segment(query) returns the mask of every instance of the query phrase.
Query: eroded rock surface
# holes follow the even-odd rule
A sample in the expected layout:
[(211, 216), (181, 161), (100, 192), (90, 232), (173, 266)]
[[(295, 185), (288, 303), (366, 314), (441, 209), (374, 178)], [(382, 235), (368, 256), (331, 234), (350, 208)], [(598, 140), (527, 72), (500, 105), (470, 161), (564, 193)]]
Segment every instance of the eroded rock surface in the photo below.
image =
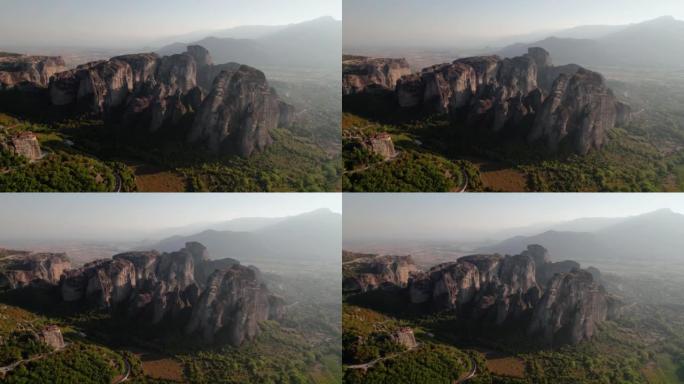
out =
[(33, 253), (22, 251), (16, 251), (0, 249), (0, 288), (13, 289), (26, 287), (35, 284), (47, 284), (54, 285), (58, 284), (61, 278), (71, 267), (71, 263), (65, 254), (59, 253)]
[(410, 256), (386, 256), (368, 255), (343, 264), (343, 291), (348, 292), (364, 292), (383, 287), (406, 287), (411, 276), (419, 270)]
[(125, 55), (102, 61), (85, 64), (69, 71), (55, 73), (48, 88), (52, 105), (71, 108), (103, 116), (106, 120), (138, 133), (152, 134), (183, 130), (191, 143), (202, 143), (215, 152), (224, 149), (230, 153), (246, 156), (264, 149), (273, 142), (269, 131), (279, 126), (290, 126), (295, 118), (294, 108), (280, 100), (277, 94), (269, 85), (264, 74), (257, 69), (234, 63), (215, 65), (208, 51), (200, 46), (189, 46), (185, 53), (162, 57), (152, 53)]
[(590, 271), (580, 269), (579, 264), (572, 261), (552, 263), (546, 249), (538, 245), (530, 245), (526, 251), (517, 256), (483, 255), (464, 256), (455, 262), (440, 264), (421, 274), (414, 275), (408, 286), (408, 298), (412, 304), (425, 305), (435, 311), (452, 311), (467, 319), (501, 325), (524, 324), (529, 335), (540, 335), (543, 343), (552, 345), (575, 344), (593, 337), (599, 323), (619, 317), (623, 304), (619, 299), (609, 294), (591, 275), (601, 274), (595, 268)]
[(347, 55), (343, 57), (343, 95), (350, 95), (373, 89), (394, 90), (397, 82), (403, 76), (408, 75), (412, 72), (406, 59), (380, 58), (371, 58), (360, 56), (353, 56)]
[(447, 114), (463, 122), (472, 130), (485, 130), (508, 137), (517, 136), (531, 143), (542, 142), (551, 151), (558, 151), (561, 146), (572, 153), (585, 154), (590, 150), (600, 148), (605, 144), (608, 131), (615, 126), (627, 124), (631, 118), (629, 106), (617, 100), (601, 75), (576, 65), (553, 66), (549, 53), (540, 48), (530, 48), (528, 54), (513, 58), (502, 58), (495, 56), (471, 57), (423, 69), (420, 73), (403, 76), (396, 84), (396, 99), (401, 108), (418, 108), (429, 114)]
[(531, 257), (524, 255), (511, 256), (489, 255), (474, 255), (460, 258), (457, 262), (441, 264), (414, 279), (409, 286), (410, 301), (415, 304), (429, 303), (434, 310), (454, 310), (464, 313), (471, 313), (475, 318), (490, 320), (502, 325), (506, 320), (517, 320), (531, 310), (541, 297), (541, 290), (535, 280), (535, 264)]
[(216, 271), (209, 277), (205, 288), (197, 303), (193, 307), (192, 317), (186, 328), (186, 332), (190, 334), (199, 333), (206, 342), (210, 343), (218, 338), (227, 340), (231, 345), (240, 346), (244, 341), (253, 339), (259, 332), (258, 323), (267, 320), (278, 320), (282, 318), (284, 308), (282, 299), (271, 294), (267, 288), (260, 280), (257, 270), (239, 265), (233, 265), (226, 269)]
[(42, 153), (39, 141), (33, 132), (26, 131), (7, 136), (0, 130), (0, 148), (14, 154), (25, 158), (30, 162), (38, 160), (42, 158)]
[(257, 268), (242, 266), (234, 259), (210, 260), (205, 247), (198, 243), (187, 243), (184, 249), (174, 252), (161, 254), (155, 251), (143, 252), (132, 252), (115, 255), (112, 259), (99, 260), (67, 273), (61, 283), (61, 294), (64, 301), (79, 302), (102, 309), (126, 313), (129, 317), (154, 325), (168, 320), (183, 325), (189, 334), (199, 333), (208, 344), (225, 340), (236, 346), (256, 336), (259, 322), (270, 319), (281, 319), (284, 312), (283, 300), (271, 294), (259, 275)]
[(24, 83), (30, 83), (43, 88), (48, 86), (51, 76), (66, 69), (64, 60), (60, 57), (20, 55), (16, 54), (0, 53), (0, 90), (13, 88)]
[(550, 345), (567, 344), (576, 344), (582, 341), (591, 339), (596, 332), (598, 324), (617, 315), (620, 302), (606, 293), (605, 289), (594, 280), (590, 272), (577, 269), (567, 273), (556, 274), (550, 281), (546, 288), (545, 293), (535, 309), (533, 317), (527, 332), (532, 335), (540, 335), (545, 343)]
[(230, 151), (246, 157), (256, 150), (261, 151), (273, 142), (269, 133), (281, 123), (281, 109), (280, 102), (274, 90), (268, 86), (264, 73), (248, 66), (242, 66), (234, 72), (224, 71), (219, 74), (214, 81), (212, 89), (198, 110), (189, 138), (190, 142), (201, 142), (206, 144), (210, 150), (217, 152), (223, 147), (229, 147)]

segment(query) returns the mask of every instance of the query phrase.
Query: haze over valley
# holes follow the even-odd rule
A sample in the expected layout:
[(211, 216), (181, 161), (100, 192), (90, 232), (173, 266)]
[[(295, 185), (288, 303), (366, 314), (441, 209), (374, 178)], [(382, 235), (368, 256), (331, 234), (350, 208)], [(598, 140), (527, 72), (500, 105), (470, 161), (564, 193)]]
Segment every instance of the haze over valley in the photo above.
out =
[[(270, 0), (247, 3), (236, 1), (210, 1), (197, 4), (149, 2), (142, 6), (127, 0), (108, 13), (98, 14), (97, 4), (74, 0), (58, 5), (44, 1), (38, 18), (46, 18), (39, 28), (26, 28), (30, 24), (11, 19), (0, 22), (0, 146), (3, 158), (0, 185), (4, 191), (146, 191), (150, 192), (219, 191), (327, 191), (340, 189), (340, 104), (341, 6), (339, 0), (316, 2), (305, 0), (286, 5)], [(5, 5), (10, 14), (36, 13), (37, 3), (12, 2)], [(77, 179), (65, 177), (71, 170), (80, 174)], [(61, 25), (53, 15), (63, 15)], [(41, 177), (52, 169), (51, 178)], [(39, 32), (50, 37), (43, 40)]]
[[(253, 194), (209, 195), (200, 198), (189, 195), (95, 195), (83, 198), (76, 195), (52, 195), (42, 200), (31, 194), (18, 194), (1, 201), (5, 213), (24, 207), (10, 218), (0, 219), (3, 235), (0, 244), (0, 329), (5, 342), (0, 347), (0, 376), (12, 383), (28, 377), (69, 381), (82, 376), (90, 369), (98, 369), (97, 374), (82, 380), (86, 383), (119, 382), (128, 378), (135, 380), (262, 382), (277, 379), (288, 383), (340, 383), (340, 307), (341, 197), (333, 194), (308, 195)], [(34, 226), (29, 234), (21, 226)], [(261, 370), (251, 369), (258, 360)]]
[[(582, 0), (560, 4), (537, 1), (519, 5), (487, 0), (480, 8), (464, 2), (450, 3), (437, 0), (426, 3), (407, 1), (392, 6), (382, 1), (366, 8), (356, 1), (345, 2), (343, 75), (345, 156), (345, 189), (356, 191), (464, 191), (677, 191), (682, 189), (681, 154), (684, 125), (681, 108), (684, 92), (684, 12), (678, 2), (660, 1), (648, 5), (634, 1), (607, 1), (597, 5)], [(580, 102), (592, 111), (586, 118), (573, 113), (572, 102)], [(402, 178), (397, 173), (406, 167), (431, 176)], [(600, 98), (600, 109), (583, 98), (590, 94)], [(561, 104), (554, 106), (549, 95), (560, 94)], [(375, 136), (390, 135), (374, 146)], [(616, 15), (614, 7), (624, 10)]]
[[(477, 378), (486, 382), (555, 382), (590, 383), (598, 380), (638, 383), (674, 383), (682, 381), (682, 285), (684, 281), (683, 230), (684, 202), (679, 195), (633, 194), (467, 194), (393, 194), (378, 198), (372, 194), (349, 194), (344, 196), (343, 311), (345, 382), (382, 382), (411, 372), (426, 381)], [(439, 359), (440, 364), (424, 364), (431, 359)], [(383, 361), (384, 368), (377, 367), (375, 358)]]

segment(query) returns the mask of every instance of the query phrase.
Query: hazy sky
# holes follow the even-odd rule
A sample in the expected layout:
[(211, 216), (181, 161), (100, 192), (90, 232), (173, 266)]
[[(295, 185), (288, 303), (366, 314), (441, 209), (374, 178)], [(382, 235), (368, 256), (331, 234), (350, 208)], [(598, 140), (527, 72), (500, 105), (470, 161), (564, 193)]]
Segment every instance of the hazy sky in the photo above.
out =
[(329, 193), (309, 194), (249, 193), (245, 194), (4, 194), (0, 200), (0, 240), (14, 240), (35, 239), (112, 240), (116, 239), (141, 240), (155, 230), (180, 227), (198, 223), (225, 221), (242, 217), (279, 217), (295, 215), (326, 207), (337, 213), (341, 213), (341, 195)]
[(228, 28), (243, 25), (281, 25), (305, 21), (323, 16), (332, 16), (337, 19), (341, 18), (341, 0), (193, 0), (107, 0), (2, 0), (0, 16), (0, 44), (11, 45), (33, 45), (42, 46), (71, 42), (70, 46), (104, 44), (121, 46), (136, 42), (142, 45), (155, 38), (200, 30)]
[(579, 218), (608, 217), (623, 217), (641, 214), (664, 208), (668, 208), (684, 214), (684, 195), (651, 193), (643, 194), (574, 194), (570, 193), (554, 194), (531, 193), (523, 194), (344, 194), (343, 202), (344, 241), (384, 239), (460, 240), (464, 241), (479, 240), (505, 229), (523, 227), (535, 224), (567, 221)]
[(345, 47), (373, 46), (411, 46), (438, 45), (452, 46), (504, 36), (527, 34), (531, 32), (557, 30), (582, 25), (615, 25), (639, 22), (667, 15), (684, 21), (684, 1), (680, 0), (480, 0), (344, 0), (343, 6), (344, 42)]

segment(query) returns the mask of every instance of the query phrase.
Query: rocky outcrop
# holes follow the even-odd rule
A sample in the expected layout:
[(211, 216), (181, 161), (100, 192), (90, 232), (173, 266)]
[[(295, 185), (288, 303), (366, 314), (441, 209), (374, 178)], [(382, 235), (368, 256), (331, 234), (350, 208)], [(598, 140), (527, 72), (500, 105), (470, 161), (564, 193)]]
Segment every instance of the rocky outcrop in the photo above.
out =
[(380, 133), (370, 137), (367, 142), (369, 148), (371, 152), (379, 156), (384, 160), (387, 160), (396, 157), (396, 152), (390, 135), (386, 133)]
[(63, 336), (59, 327), (55, 325), (49, 325), (42, 329), (39, 333), (39, 340), (45, 344), (49, 346), (54, 350), (62, 350), (65, 346)]
[(343, 95), (348, 95), (360, 93), (366, 91), (372, 91), (373, 89), (394, 90), (397, 82), (403, 76), (411, 74), (411, 70), (408, 63), (405, 59), (379, 58), (371, 58), (360, 56), (351, 56), (347, 55), (343, 57)]
[(366, 292), (367, 291), (380, 288), (401, 287), (406, 287), (411, 276), (419, 270), (410, 256), (381, 256), (371, 255), (368, 257), (361, 257), (349, 262), (343, 264), (343, 291), (350, 293)]
[(618, 107), (618, 103), (611, 90), (606, 87), (604, 79), (600, 74), (584, 69), (580, 69), (571, 77), (562, 74), (556, 79), (549, 95), (544, 102), (534, 121), (533, 127), (528, 136), (529, 141), (543, 141), (550, 150), (557, 150), (562, 141), (567, 138), (573, 151), (580, 154), (585, 154), (591, 149), (600, 148), (605, 142), (608, 130), (615, 126)]
[(22, 251), (16, 251), (0, 249), (0, 289), (13, 289), (26, 287), (35, 284), (45, 284), (54, 285), (58, 284), (61, 278), (71, 267), (71, 263), (65, 254), (59, 253), (33, 253)]
[(231, 153), (235, 153), (246, 157), (256, 150), (261, 151), (273, 142), (269, 132), (282, 123), (280, 114), (281, 106), (276, 93), (268, 84), (262, 72), (247, 66), (242, 66), (234, 72), (223, 71), (216, 78), (209, 94), (200, 107), (189, 135), (190, 142), (201, 142), (208, 146), (211, 151), (218, 152), (223, 148), (227, 148)]
[(591, 339), (596, 332), (598, 324), (612, 318), (618, 314), (619, 301), (606, 293), (604, 288), (594, 281), (591, 273), (583, 270), (574, 270), (574, 271), (555, 275), (549, 283), (541, 300), (535, 309), (533, 317), (528, 329), (529, 335), (539, 335), (545, 343), (551, 345), (568, 344), (576, 344), (584, 340)]
[(291, 125), (295, 117), (294, 108), (280, 100), (275, 91), (271, 88), (262, 72), (250, 67), (234, 63), (214, 65), (209, 52), (201, 46), (189, 46), (185, 53), (162, 57), (149, 53), (119, 56), (108, 60), (84, 64), (73, 70), (54, 74), (48, 88), (52, 105), (72, 108), (104, 117), (106, 121), (118, 124), (137, 133), (159, 133), (182, 130), (190, 143), (202, 143), (215, 152), (224, 149), (230, 153), (246, 156), (265, 148), (272, 142), (269, 131), (277, 127)]
[(509, 256), (489, 255), (474, 255), (460, 258), (457, 262), (441, 264), (412, 280), (409, 289), (410, 301), (415, 304), (428, 304), (435, 310), (454, 310), (461, 313), (467, 313), (477, 319), (487, 319), (502, 325), (506, 321), (520, 319), (534, 307), (541, 295), (541, 288), (536, 284), (534, 260), (526, 255)]
[(66, 69), (64, 60), (60, 57), (38, 56), (34, 56), (0, 53), (0, 90), (9, 89), (16, 87), (24, 83), (30, 83), (38, 87), (47, 87), (51, 76)]
[(414, 333), (412, 328), (407, 327), (403, 327), (393, 331), (390, 335), (391, 340), (400, 345), (401, 345), (408, 350), (412, 349), (418, 346), (415, 337)]
[(190, 242), (180, 251), (161, 254), (155, 251), (143, 252), (130, 252), (116, 255), (109, 259), (92, 262), (79, 269), (68, 272), (61, 281), (60, 289), (63, 300), (69, 302), (79, 302), (85, 305), (114, 312), (127, 314), (130, 318), (150, 324), (172, 321), (185, 327), (189, 334), (199, 333), (208, 342), (224, 339), (234, 345), (250, 340), (258, 333), (258, 322), (265, 320), (282, 318), (284, 311), (283, 299), (272, 295), (264, 284), (256, 268), (242, 266), (234, 259), (210, 260), (206, 248), (198, 243)]
[(606, 293), (605, 289), (591, 276), (601, 273), (597, 270), (587, 271), (579, 269), (579, 264), (571, 261), (551, 263), (547, 250), (538, 245), (530, 245), (526, 251), (517, 256), (475, 255), (459, 258), (456, 262), (441, 264), (421, 274), (414, 275), (408, 286), (408, 299), (412, 304), (423, 305), (434, 311), (453, 311), (463, 319), (500, 325), (523, 325), (530, 335), (540, 335), (543, 343), (552, 345), (575, 344), (591, 338), (601, 322), (621, 316), (622, 303), (619, 299)]
[(22, 156), (30, 162), (33, 162), (42, 158), (42, 154), (39, 142), (34, 133), (28, 131), (24, 131), (7, 137), (0, 131), (0, 149), (2, 149), (18, 156)]
[(517, 136), (531, 143), (542, 142), (551, 151), (558, 151), (561, 146), (571, 152), (584, 154), (593, 149), (601, 148), (606, 141), (607, 131), (617, 125), (628, 124), (630, 117), (629, 106), (617, 100), (601, 75), (575, 65), (553, 66), (548, 52), (540, 48), (530, 48), (527, 55), (503, 59), (496, 56), (475, 57), (460, 59), (448, 64), (437, 65), (424, 69), (418, 74), (405, 75), (396, 84), (396, 99), (401, 108), (418, 108), (429, 114), (449, 114), (452, 118), (462, 121), (470, 130), (483, 130), (506, 137)]
[(548, 282), (557, 274), (562, 273), (566, 273), (580, 268), (580, 264), (574, 261), (569, 260), (557, 262), (552, 262), (548, 252), (542, 245), (532, 244), (534, 245), (528, 245), (526, 250), (521, 254), (530, 256), (535, 261), (536, 271), (535, 275), (537, 282), (541, 287), (545, 287)]
[(283, 315), (283, 301), (279, 297), (272, 295), (258, 277), (258, 270), (238, 265), (234, 265), (227, 269), (215, 271), (209, 278), (205, 289), (198, 301), (193, 307), (192, 316), (186, 328), (186, 333), (191, 334), (199, 333), (206, 343), (211, 343), (217, 340), (225, 340), (232, 345), (238, 346), (247, 340), (252, 340), (259, 332), (258, 323), (267, 320), (280, 320)]

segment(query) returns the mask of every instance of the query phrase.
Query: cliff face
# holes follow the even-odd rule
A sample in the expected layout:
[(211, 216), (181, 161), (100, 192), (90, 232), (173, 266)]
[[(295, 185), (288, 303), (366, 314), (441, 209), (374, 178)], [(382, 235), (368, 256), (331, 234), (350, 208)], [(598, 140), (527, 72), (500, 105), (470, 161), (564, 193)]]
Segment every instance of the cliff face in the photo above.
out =
[(282, 299), (272, 295), (259, 278), (259, 271), (252, 267), (245, 267), (230, 258), (227, 262), (209, 260), (206, 248), (198, 243), (187, 243), (184, 248), (176, 252), (160, 254), (156, 252), (133, 252), (116, 255), (111, 259), (92, 262), (79, 269), (68, 272), (61, 282), (62, 299), (69, 302), (79, 302), (102, 309), (125, 312), (132, 318), (154, 324), (169, 320), (185, 324), (187, 333), (199, 333), (207, 343), (224, 339), (236, 346), (247, 340), (251, 340), (258, 332), (258, 322), (265, 320), (282, 318), (284, 307)]
[(217, 152), (224, 146), (228, 146), (232, 148), (231, 152), (244, 156), (248, 156), (255, 150), (261, 151), (273, 142), (268, 132), (277, 127), (280, 123), (280, 102), (274, 90), (270, 88), (263, 73), (253, 68), (246, 66), (242, 66), (233, 72), (223, 71), (216, 78), (209, 94), (200, 106), (189, 137), (190, 142), (205, 142), (212, 151)]
[(579, 264), (571, 261), (552, 263), (545, 248), (531, 244), (525, 252), (517, 256), (477, 255), (462, 257), (457, 262), (441, 264), (424, 273), (415, 275), (409, 284), (408, 293), (410, 303), (427, 305), (435, 311), (453, 311), (471, 320), (490, 322), (501, 326), (513, 322), (525, 324), (529, 335), (540, 335), (543, 343), (557, 345), (570, 343), (575, 344), (591, 338), (601, 322), (618, 317), (622, 306), (620, 300), (606, 293), (605, 289), (592, 278), (592, 273), (579, 269)]
[(197, 303), (193, 307), (192, 316), (186, 328), (186, 332), (190, 334), (199, 333), (208, 344), (217, 338), (226, 340), (232, 345), (240, 345), (246, 340), (252, 340), (259, 332), (258, 323), (269, 319), (278, 320), (283, 317), (283, 304), (282, 299), (272, 295), (258, 277), (258, 271), (238, 265), (234, 265), (227, 269), (215, 271), (209, 278), (205, 288)]
[(535, 263), (529, 256), (523, 255), (502, 257), (498, 255), (474, 255), (461, 258), (456, 262), (439, 265), (412, 281), (409, 288), (410, 301), (415, 304), (429, 303), (434, 310), (453, 310), (470, 313), (476, 318), (492, 320), (501, 325), (506, 321), (519, 319), (539, 301), (541, 291), (535, 280)]
[(453, 118), (461, 120), (471, 129), (485, 129), (495, 134), (514, 132), (530, 143), (543, 142), (550, 151), (557, 151), (564, 142), (570, 151), (580, 154), (599, 148), (605, 143), (607, 131), (615, 126), (627, 124), (630, 118), (629, 106), (617, 100), (601, 75), (574, 65), (554, 67), (547, 52), (540, 48), (530, 48), (528, 54), (520, 57), (502, 59), (496, 56), (475, 57), (456, 60), (452, 63), (433, 66), (425, 69), (418, 74), (406, 75), (396, 83), (396, 96), (399, 106), (406, 108), (418, 108), (428, 113), (449, 113)]
[(21, 251), (15, 251), (0, 249), (0, 289), (13, 289), (25, 287), (35, 284), (46, 284), (55, 285), (59, 283), (60, 279), (71, 267), (71, 263), (65, 254), (49, 253), (33, 253)]
[(36, 136), (33, 132), (26, 131), (16, 134), (7, 136), (0, 132), (0, 149), (7, 151), (16, 155), (21, 156), (31, 162), (38, 160), (42, 157), (42, 153), (39, 142)]
[(55, 74), (49, 84), (50, 99), (54, 106), (65, 106), (102, 116), (109, 121), (120, 123), (126, 128), (134, 131), (153, 133), (176, 127), (186, 120), (188, 142), (200, 142), (216, 153), (222, 148), (231, 153), (247, 156), (258, 150), (262, 150), (272, 143), (269, 131), (279, 126), (287, 126), (292, 124), (295, 114), (292, 107), (280, 101), (276, 93), (269, 85), (263, 73), (253, 68), (233, 63), (214, 65), (209, 52), (201, 46), (189, 46), (186, 53), (162, 57), (150, 53), (119, 56), (108, 60), (84, 64), (72, 70)]
[(533, 317), (528, 329), (529, 335), (539, 335), (545, 343), (550, 345), (565, 344), (576, 344), (584, 340), (588, 340), (595, 334), (598, 324), (615, 316), (620, 303), (607, 294), (604, 288), (593, 280), (591, 273), (583, 270), (573, 270), (572, 272), (557, 274), (551, 279), (541, 300), (535, 309)]
[(375, 89), (394, 90), (397, 82), (402, 76), (412, 74), (408, 62), (404, 59), (378, 58), (371, 58), (359, 56), (343, 56), (343, 95), (349, 95)]
[(13, 88), (24, 83), (31, 83), (43, 88), (47, 87), (51, 76), (66, 69), (64, 60), (60, 57), (37, 56), (33, 56), (9, 54), (0, 54), (0, 90)]
[(348, 292), (364, 292), (383, 287), (406, 287), (412, 274), (416, 273), (418, 269), (410, 256), (384, 256), (368, 255), (343, 264), (343, 291)]

